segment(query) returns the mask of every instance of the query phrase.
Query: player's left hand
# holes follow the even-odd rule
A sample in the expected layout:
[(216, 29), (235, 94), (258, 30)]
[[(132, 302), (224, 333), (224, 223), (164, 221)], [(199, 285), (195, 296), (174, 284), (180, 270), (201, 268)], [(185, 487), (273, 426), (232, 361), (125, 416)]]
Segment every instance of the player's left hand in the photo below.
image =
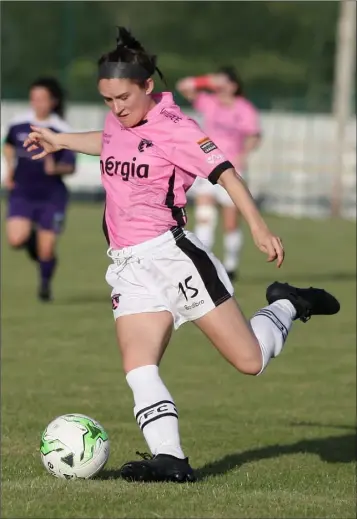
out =
[(271, 233), (268, 228), (264, 227), (265, 228), (259, 228), (252, 230), (253, 239), (256, 245), (260, 251), (264, 253), (268, 256), (267, 261), (272, 262), (276, 260), (278, 269), (280, 268), (284, 260), (285, 254), (281, 238)]
[(44, 159), (44, 166), (45, 172), (47, 175), (51, 175), (55, 174), (56, 169), (56, 165), (54, 160), (52, 154), (48, 154)]

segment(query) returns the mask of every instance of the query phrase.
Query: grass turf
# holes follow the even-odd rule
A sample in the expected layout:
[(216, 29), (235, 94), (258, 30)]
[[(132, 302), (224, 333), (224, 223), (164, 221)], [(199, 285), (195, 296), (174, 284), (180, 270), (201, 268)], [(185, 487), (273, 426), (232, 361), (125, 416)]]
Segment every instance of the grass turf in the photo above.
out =
[[(60, 243), (60, 264), (54, 287), (56, 299), (53, 304), (43, 305), (36, 301), (36, 270), (23, 253), (10, 251), (2, 241), (2, 517), (61, 518), (230, 518), (355, 517), (355, 384), (356, 302), (355, 285), (356, 265), (355, 224), (341, 221), (317, 221), (269, 218), (269, 223), (283, 238), (287, 252), (286, 263), (280, 271), (267, 263), (246, 234), (240, 280), (236, 285), (236, 294), (247, 316), (265, 304), (264, 295), (267, 284), (276, 279), (298, 284), (321, 286), (333, 292), (341, 300), (341, 313), (331, 318), (315, 318), (305, 325), (299, 322), (294, 326), (285, 349), (261, 377), (244, 377), (227, 364), (192, 324), (187, 324), (176, 333), (162, 363), (162, 375), (174, 397), (180, 413), (180, 427), (183, 446), (200, 478), (196, 485), (150, 484), (130, 484), (114, 478), (122, 463), (136, 457), (135, 451), (147, 449), (133, 418), (132, 397), (122, 374), (115, 341), (109, 291), (103, 278), (108, 261), (105, 254), (106, 245), (101, 234), (101, 206), (72, 205), (68, 218), (68, 227)], [(99, 478), (91, 481), (60, 481), (47, 474), (40, 462), (39, 443), (41, 432), (55, 416), (73, 412), (88, 414), (104, 424), (111, 441), (111, 455), (107, 466)]]

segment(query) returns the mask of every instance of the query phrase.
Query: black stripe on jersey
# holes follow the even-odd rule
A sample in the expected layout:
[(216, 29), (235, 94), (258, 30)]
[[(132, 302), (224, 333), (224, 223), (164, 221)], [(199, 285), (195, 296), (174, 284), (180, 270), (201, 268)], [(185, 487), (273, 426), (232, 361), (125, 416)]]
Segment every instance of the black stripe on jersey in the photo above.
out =
[(168, 185), (168, 189), (165, 201), (165, 205), (171, 209), (172, 217), (176, 222), (178, 226), (185, 226), (186, 222), (186, 214), (185, 209), (175, 206), (175, 196), (174, 192), (175, 176), (175, 167), (173, 172), (169, 179)]
[(104, 208), (102, 223), (102, 229), (108, 245), (110, 244), (109, 235), (106, 220), (105, 213), (106, 215), (106, 205)]
[(230, 298), (231, 294), (227, 290), (224, 284), (219, 277), (215, 266), (206, 252), (198, 247), (193, 243), (184, 235), (176, 240), (176, 244), (184, 254), (185, 254), (190, 258), (202, 279), (206, 289), (215, 305), (218, 306), (226, 300)]
[(217, 184), (217, 182), (221, 174), (225, 171), (230, 168), (234, 168), (230, 161), (225, 161), (215, 167), (208, 177), (208, 180), (213, 184)]

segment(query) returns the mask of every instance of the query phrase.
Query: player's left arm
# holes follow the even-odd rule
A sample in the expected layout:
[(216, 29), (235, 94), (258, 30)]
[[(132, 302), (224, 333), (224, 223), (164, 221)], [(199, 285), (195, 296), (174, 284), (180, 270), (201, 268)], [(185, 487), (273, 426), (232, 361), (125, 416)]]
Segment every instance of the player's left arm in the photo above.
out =
[(202, 131), (199, 126), (192, 122), (182, 121), (182, 128), (178, 124), (175, 133), (171, 133), (171, 150), (168, 157), (171, 163), (196, 176), (205, 178), (213, 184), (218, 183), (225, 188), (233, 201), (242, 214), (250, 228), (256, 246), (268, 256), (268, 261), (277, 260), (277, 266), (280, 267), (284, 259), (284, 252), (280, 238), (271, 233), (243, 180), (226, 158), (223, 153)]
[(268, 256), (267, 262), (277, 260), (277, 266), (280, 267), (284, 259), (284, 251), (281, 239), (270, 231), (267, 225), (259, 211), (251, 194), (242, 177), (238, 174), (234, 168), (229, 168), (222, 172), (216, 182), (223, 187), (228, 193), (232, 200), (243, 216), (249, 226), (253, 239), (257, 247)]

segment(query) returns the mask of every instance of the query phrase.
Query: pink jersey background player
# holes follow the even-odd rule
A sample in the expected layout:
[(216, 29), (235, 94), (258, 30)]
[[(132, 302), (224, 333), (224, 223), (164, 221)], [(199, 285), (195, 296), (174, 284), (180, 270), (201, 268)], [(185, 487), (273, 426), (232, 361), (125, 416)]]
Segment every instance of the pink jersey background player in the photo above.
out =
[(175, 104), (170, 93), (153, 94), (156, 61), (126, 29), (120, 27), (116, 49), (102, 56), (98, 64), (98, 91), (110, 109), (103, 131), (69, 134), (56, 134), (48, 129), (34, 127), (24, 145), (29, 151), (40, 149), (33, 158), (38, 159), (61, 149), (67, 149), (101, 157), (101, 174), (106, 193), (104, 229), (109, 245), (108, 254), (112, 261), (107, 270), (106, 279), (112, 290), (112, 305), (123, 368), (134, 398), (134, 415), (152, 454), (139, 461), (126, 462), (120, 469), (120, 476), (129, 481), (155, 481), (192, 482), (196, 477), (181, 447), (177, 408), (171, 395), (160, 377), (158, 367), (170, 339), (173, 329), (188, 321), (194, 322), (229, 362), (244, 374), (260, 375), (271, 359), (280, 354), (294, 319), (306, 320), (314, 313), (337, 313), (340, 304), (330, 295), (318, 289), (298, 289), (289, 285), (275, 282), (267, 289), (268, 306), (258, 311), (248, 324), (233, 296), (233, 288), (222, 264), (193, 234), (184, 229), (186, 192), (198, 175), (224, 187), (246, 219), (257, 247), (280, 266), (285, 258), (281, 240), (268, 229), (244, 183), (218, 146), (189, 118)]
[[(248, 154), (259, 145), (261, 132), (258, 112), (251, 102), (244, 96), (242, 82), (240, 78), (232, 67), (222, 67), (218, 73), (194, 78), (185, 78), (177, 83), (177, 88), (193, 105), (194, 109), (203, 116), (203, 127), (206, 133), (219, 147), (238, 172), (246, 177)], [(224, 234), (223, 239), (224, 255), (223, 262), (231, 280), (235, 279), (239, 264), (240, 254), (243, 243), (243, 235), (239, 227), (239, 212), (227, 192), (220, 186), (213, 186), (201, 179), (197, 179), (193, 187), (195, 198), (195, 214), (196, 220), (195, 233), (199, 238), (210, 250), (213, 246), (217, 219), (217, 212), (216, 203), (222, 208)]]

